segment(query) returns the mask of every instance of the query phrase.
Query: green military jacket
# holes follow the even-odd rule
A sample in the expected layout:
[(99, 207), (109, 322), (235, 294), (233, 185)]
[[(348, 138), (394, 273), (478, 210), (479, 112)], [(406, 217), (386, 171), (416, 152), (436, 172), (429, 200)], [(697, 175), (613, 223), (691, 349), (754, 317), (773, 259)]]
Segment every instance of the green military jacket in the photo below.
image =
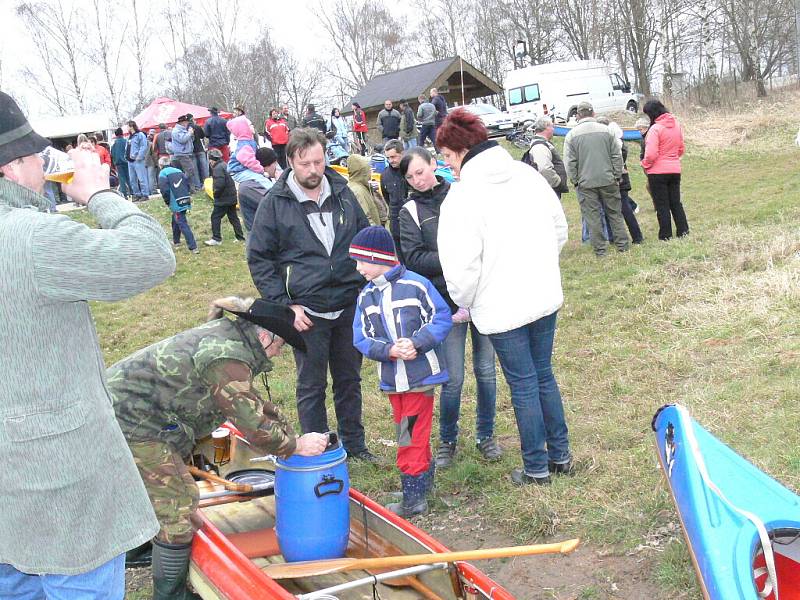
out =
[(271, 370), (271, 365), (258, 338), (256, 326), (246, 321), (220, 318), (165, 339), (139, 351), (108, 368), (107, 377), (117, 419), (128, 442), (159, 441), (169, 443), (184, 456), (189, 455), (197, 439), (207, 436), (226, 420), (230, 420), (251, 443), (266, 452), (288, 457), (295, 451), (295, 435), (287, 419), (275, 405), (262, 399), (252, 385), (253, 375)]

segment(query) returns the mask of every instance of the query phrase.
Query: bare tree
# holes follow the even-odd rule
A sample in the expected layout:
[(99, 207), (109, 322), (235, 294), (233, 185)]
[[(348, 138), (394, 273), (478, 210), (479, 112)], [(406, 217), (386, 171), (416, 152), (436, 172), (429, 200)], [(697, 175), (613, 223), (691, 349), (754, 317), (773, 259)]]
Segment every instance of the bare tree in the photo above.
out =
[(394, 70), (398, 65), (402, 57), (406, 38), (405, 31), (405, 20), (394, 16), (387, 8), (377, 3), (364, 0), (342, 0), (337, 3), (320, 3), (314, 12), (336, 53), (335, 59), (327, 62), (331, 73), (336, 79), (343, 83), (350, 93), (354, 94), (367, 82), (377, 75)]
[(706, 86), (708, 90), (708, 103), (713, 106), (719, 105), (721, 99), (719, 78), (717, 72), (717, 68), (715, 56), (713, 34), (713, 16), (716, 8), (712, 0), (700, 0), (698, 7), (701, 30), (701, 45), (700, 49), (701, 65), (701, 79), (705, 81)]
[(286, 77), (284, 84), (283, 91), (287, 99), (287, 103), (298, 117), (303, 114), (307, 105), (318, 99), (320, 85), (323, 79), (324, 70), (319, 63), (312, 63), (304, 67), (299, 64), (293, 56), (287, 54), (284, 64)]
[[(556, 58), (558, 26), (555, 13), (550, 9), (551, 3), (544, 0), (506, 0), (500, 7), (501, 13), (508, 21), (509, 26), (515, 35), (515, 40), (520, 39), (525, 41), (530, 62), (535, 65), (549, 62)], [(588, 58), (588, 56), (580, 56), (580, 58)]]
[(574, 57), (580, 60), (604, 58), (606, 49), (607, 33), (606, 15), (614, 11), (604, 0), (554, 0), (553, 7), (565, 36), (564, 41), (567, 48)]
[(721, 7), (726, 18), (727, 30), (739, 56), (743, 81), (755, 81), (758, 97), (767, 96), (765, 79), (773, 74), (779, 66), (787, 61), (787, 56), (790, 52), (789, 42), (792, 38), (794, 23), (792, 6), (788, 0), (722, 0)]
[(88, 71), (85, 67), (81, 47), (86, 39), (85, 20), (79, 5), (70, 3), (66, 8), (62, 0), (54, 0), (47, 2), (21, 2), (16, 7), (16, 13), (21, 18), (34, 41), (45, 74), (43, 78), (28, 66), (23, 69), (24, 76), (47, 101), (63, 115), (69, 110), (76, 108), (83, 113), (85, 109), (85, 98), (84, 94)]
[(636, 87), (643, 94), (648, 95), (652, 94), (651, 81), (652, 72), (658, 53), (658, 21), (651, 0), (617, 0), (617, 9), (623, 14), (627, 15), (628, 26), (625, 30), (626, 44), (629, 59), (634, 74)]
[(125, 80), (121, 73), (120, 64), (122, 46), (121, 41), (125, 36), (127, 25), (123, 26), (122, 30), (115, 35), (117, 30), (114, 26), (116, 14), (115, 5), (111, 3), (102, 3), (98, 0), (93, 0), (95, 23), (95, 30), (93, 36), (95, 46), (91, 46), (88, 53), (90, 60), (102, 70), (110, 105), (116, 122), (122, 121), (121, 106), (122, 97), (125, 86)]
[(145, 78), (145, 74), (147, 66), (145, 42), (146, 29), (144, 29), (144, 24), (140, 20), (141, 17), (140, 12), (141, 6), (138, 0), (131, 0), (130, 13), (132, 20), (133, 30), (130, 35), (126, 36), (130, 50), (135, 60), (137, 77), (136, 106), (132, 112), (136, 113), (146, 106), (149, 99), (147, 92)]

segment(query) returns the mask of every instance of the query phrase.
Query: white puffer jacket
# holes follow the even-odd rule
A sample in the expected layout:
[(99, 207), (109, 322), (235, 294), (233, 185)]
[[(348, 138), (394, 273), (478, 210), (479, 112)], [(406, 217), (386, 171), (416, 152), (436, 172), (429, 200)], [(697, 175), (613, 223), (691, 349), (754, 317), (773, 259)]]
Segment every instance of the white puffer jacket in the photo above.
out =
[(559, 254), (567, 239), (567, 222), (559, 200), (544, 178), (533, 168), (512, 158), (503, 147), (493, 146), (470, 158), (462, 168), (460, 181), (453, 184), (441, 208), (438, 233), (439, 255), (450, 296), (458, 306), (469, 308), (476, 327), (482, 334), (505, 333), (558, 311), (563, 302), (559, 262)]

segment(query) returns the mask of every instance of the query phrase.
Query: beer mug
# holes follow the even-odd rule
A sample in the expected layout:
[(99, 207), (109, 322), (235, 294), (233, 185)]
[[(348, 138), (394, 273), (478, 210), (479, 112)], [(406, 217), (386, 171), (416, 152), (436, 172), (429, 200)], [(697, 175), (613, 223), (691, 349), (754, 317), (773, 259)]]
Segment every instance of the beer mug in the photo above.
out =
[(214, 453), (213, 462), (217, 465), (224, 465), (230, 461), (231, 439), (230, 430), (224, 427), (220, 427), (212, 432), (211, 436)]
[(74, 175), (75, 168), (72, 160), (69, 155), (49, 145), (39, 154), (43, 161), (43, 168), (45, 180), (61, 183), (71, 183)]

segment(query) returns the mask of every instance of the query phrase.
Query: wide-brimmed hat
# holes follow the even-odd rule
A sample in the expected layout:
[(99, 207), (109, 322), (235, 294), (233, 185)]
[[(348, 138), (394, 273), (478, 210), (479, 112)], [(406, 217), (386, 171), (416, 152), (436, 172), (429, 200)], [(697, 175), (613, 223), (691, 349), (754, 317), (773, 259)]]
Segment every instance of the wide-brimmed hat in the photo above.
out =
[(306, 345), (302, 337), (294, 326), (295, 312), (287, 306), (260, 298), (255, 300), (248, 310), (244, 312), (228, 310), (238, 317), (253, 323), (273, 333), (282, 338), (289, 344), (302, 352), (306, 352)]
[(13, 98), (6, 93), (0, 92), (0, 166), (7, 164), (17, 159), (40, 152), (50, 145), (50, 141), (34, 132), (27, 119)]

